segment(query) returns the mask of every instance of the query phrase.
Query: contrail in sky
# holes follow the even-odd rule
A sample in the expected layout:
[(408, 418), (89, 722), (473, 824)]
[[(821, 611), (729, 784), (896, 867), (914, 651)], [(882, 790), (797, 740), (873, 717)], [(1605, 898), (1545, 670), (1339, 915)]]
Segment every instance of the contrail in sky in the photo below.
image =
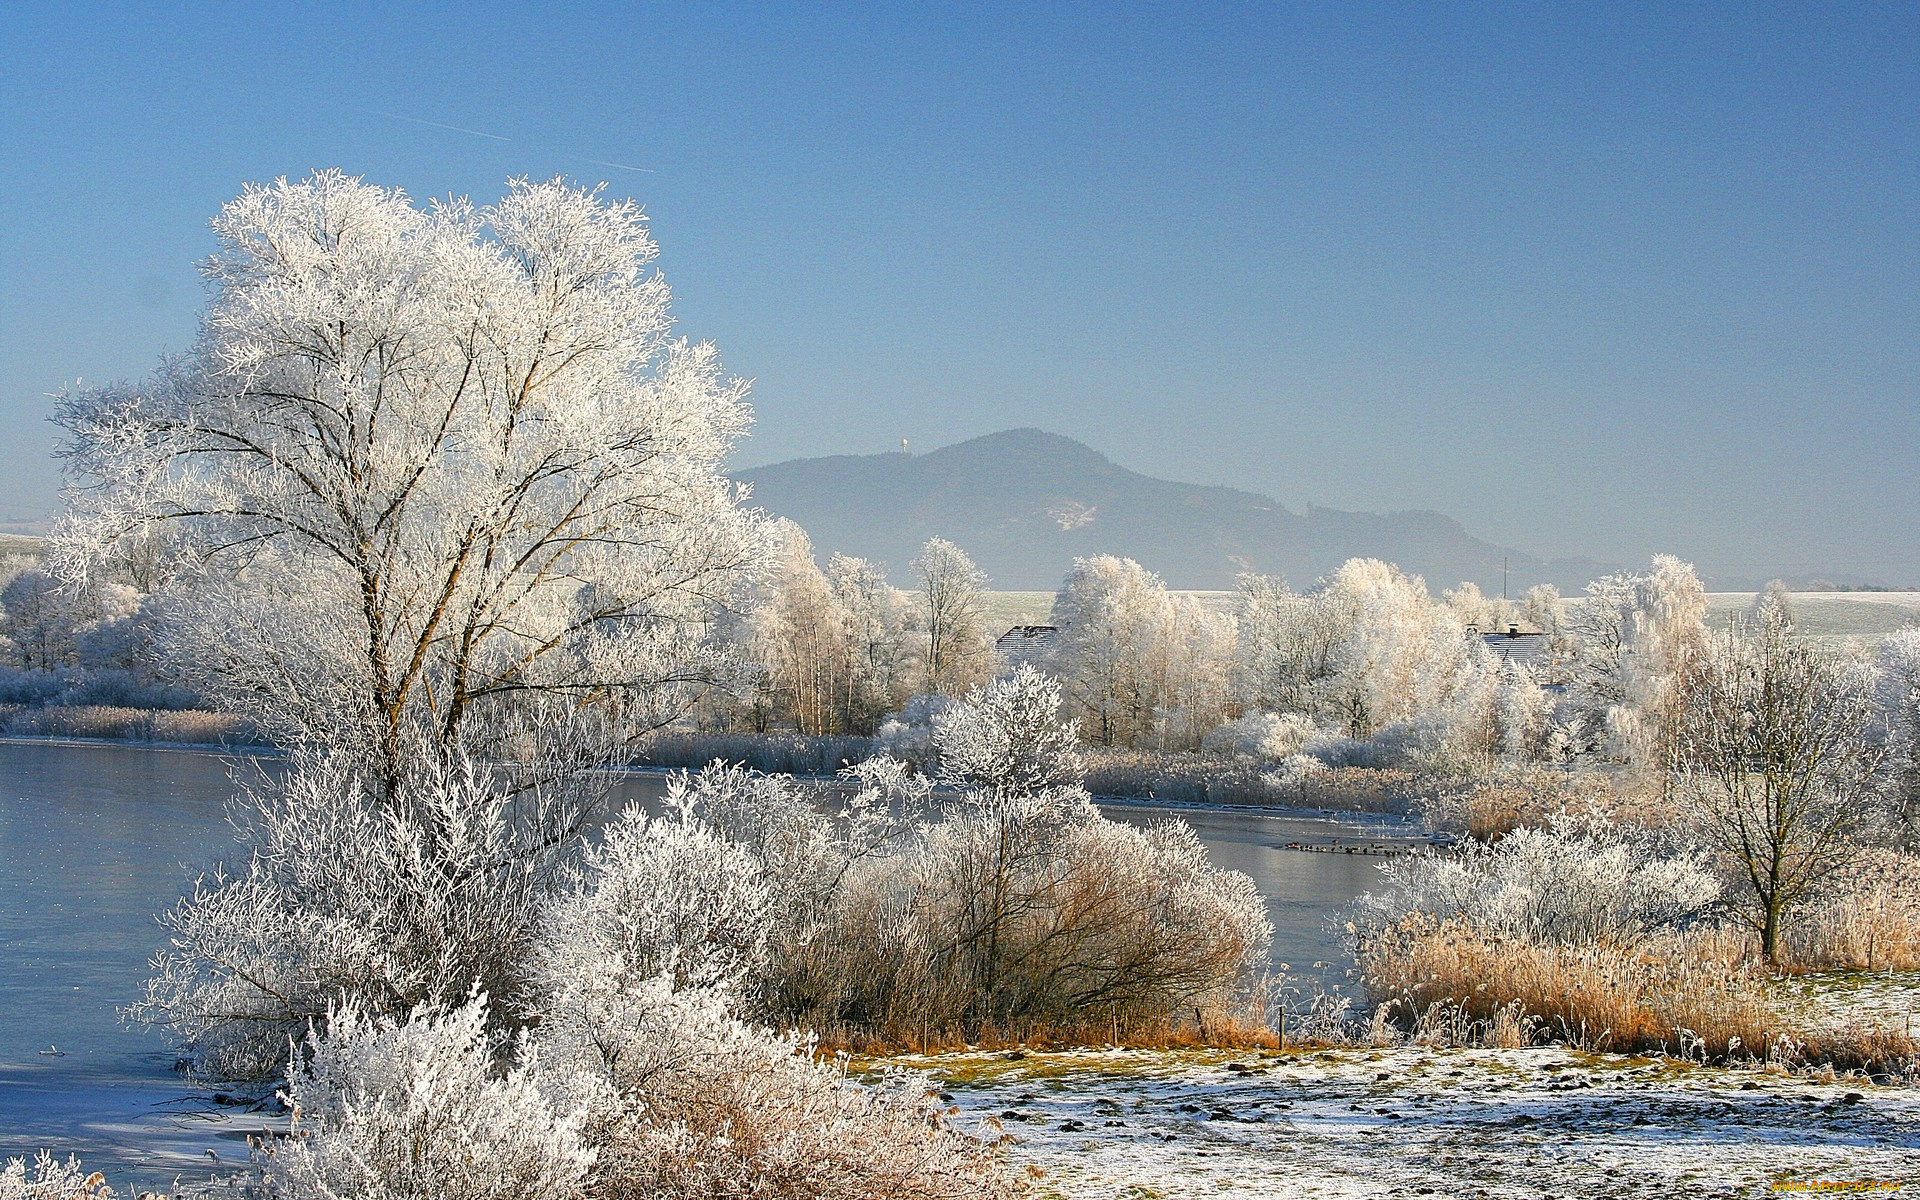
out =
[(505, 136), (472, 129), (379, 110), (367, 110), (382, 116), (427, 126), (505, 142), (512, 140)]
[(648, 173), (655, 173), (654, 169), (594, 159), (585, 159), (584, 161), (597, 165), (626, 171)]

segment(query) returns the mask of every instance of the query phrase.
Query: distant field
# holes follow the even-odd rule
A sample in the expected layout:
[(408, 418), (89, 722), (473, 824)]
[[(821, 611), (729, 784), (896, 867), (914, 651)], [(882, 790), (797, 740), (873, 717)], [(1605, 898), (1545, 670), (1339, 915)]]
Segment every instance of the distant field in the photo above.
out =
[[(1807, 635), (1827, 639), (1856, 638), (1873, 641), (1903, 627), (1920, 625), (1920, 592), (1797, 592), (1790, 599), (1799, 628)], [(1054, 593), (1041, 591), (989, 591), (985, 608), (988, 628), (996, 633), (1015, 625), (1048, 623)], [(1723, 628), (1732, 617), (1748, 610), (1754, 601), (1754, 593), (1709, 593), (1709, 624)], [(1224, 591), (1188, 591), (1216, 611), (1231, 611), (1235, 593)]]
[[(1804, 592), (1791, 595), (1790, 604), (1798, 628), (1805, 635), (1827, 639), (1856, 638), (1873, 641), (1904, 627), (1920, 625), (1920, 592)], [(1754, 600), (1753, 593), (1709, 593), (1709, 624), (1721, 628), (1734, 617), (1749, 610)]]
[(41, 551), (43, 539), (37, 537), (9, 534), (0, 534), (0, 558), (18, 555), (28, 555), (37, 557)]

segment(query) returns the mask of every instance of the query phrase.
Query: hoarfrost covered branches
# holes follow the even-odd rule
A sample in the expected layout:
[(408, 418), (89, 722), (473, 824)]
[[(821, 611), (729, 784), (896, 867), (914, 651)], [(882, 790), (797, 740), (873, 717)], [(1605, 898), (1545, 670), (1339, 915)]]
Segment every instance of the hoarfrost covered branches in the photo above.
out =
[(539, 1077), (537, 1052), (526, 1038), (519, 1041), (504, 1075), (495, 1069), (497, 1047), (489, 1035), (486, 997), (477, 993), (459, 1006), (422, 1005), (403, 1019), (368, 1015), (350, 1000), (330, 1015), (325, 1034), (311, 1033), (288, 1075), (287, 1098), (295, 1114), (290, 1136), (269, 1143), (266, 1178), (275, 1200), (438, 1200), (570, 1200), (582, 1196), (595, 1155), (581, 1136), (582, 1114), (560, 1105)]
[(18, 1157), (7, 1160), (0, 1170), (0, 1200), (112, 1200), (116, 1192), (106, 1184), (103, 1174), (86, 1172), (76, 1159), (58, 1160), (42, 1149), (31, 1162)]
[(282, 1069), (290, 1040), (344, 1002), (366, 1017), (403, 1018), (419, 1005), (454, 1005), (477, 984), (506, 1001), (523, 1001), (539, 912), (576, 832), (580, 798), (542, 789), (511, 794), (496, 773), (467, 759), (421, 761), (410, 770), (402, 804), (376, 802), (344, 756), (302, 752), (279, 777), (249, 786), (237, 810), (241, 837), (251, 856), (237, 871), (206, 877), (162, 921), (168, 935), (135, 1016), (165, 1025), (184, 1039), (195, 1072), (215, 1078), (256, 1078)]
[(992, 649), (983, 622), (982, 605), (986, 576), (958, 546), (941, 538), (931, 538), (911, 565), (920, 584), (919, 599), (925, 632), (924, 682), (927, 690), (956, 697), (992, 674)]
[(63, 396), (73, 510), (55, 539), (59, 571), (76, 580), (122, 543), (165, 527), (184, 559), (167, 584), (166, 654), (180, 676), (284, 738), (322, 742), (366, 760), (378, 788), (392, 790), (411, 757), (466, 746), (495, 753), (560, 708), (590, 705), (602, 711), (603, 754), (681, 709), (691, 686), (720, 676), (726, 665), (702, 648), (706, 624), (759, 552), (760, 532), (719, 465), (749, 420), (742, 383), (723, 376), (714, 347), (672, 338), (667, 285), (647, 268), (656, 250), (638, 208), (558, 184), (517, 181), (488, 209), (458, 199), (419, 210), (404, 195), (328, 170), (300, 182), (249, 188), (214, 221), (221, 246), (205, 267), (213, 295), (194, 348), (144, 383)]
[(1418, 913), (1441, 922), (1460, 920), (1487, 934), (1573, 946), (1602, 945), (1625, 950), (1703, 917), (1720, 895), (1720, 884), (1706, 856), (1639, 830), (1598, 821), (1562, 818), (1546, 829), (1518, 829), (1490, 845), (1469, 840), (1456, 855), (1421, 854), (1397, 860), (1381, 868), (1388, 887), (1362, 898), (1355, 908), (1363, 923), (1381, 928)]

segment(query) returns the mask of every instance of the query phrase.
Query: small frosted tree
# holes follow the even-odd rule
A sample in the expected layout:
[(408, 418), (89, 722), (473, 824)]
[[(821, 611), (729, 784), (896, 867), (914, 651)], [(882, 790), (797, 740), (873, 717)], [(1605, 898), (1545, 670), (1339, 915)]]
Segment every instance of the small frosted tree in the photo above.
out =
[(953, 696), (959, 695), (992, 675), (992, 648), (984, 623), (983, 602), (986, 577), (960, 548), (947, 540), (935, 537), (925, 543), (912, 565), (919, 584), (919, 601), (925, 632), (924, 686), (927, 691)]
[(1736, 882), (1731, 897), (1734, 913), (1758, 935), (1769, 962), (1779, 961), (1784, 922), (1792, 908), (1860, 853), (1859, 834), (1870, 826), (1886, 748), (1869, 672), (1860, 664), (1797, 639), (1783, 608), (1763, 606), (1757, 622), (1741, 622), (1709, 643), (1692, 671), (1677, 732), (1679, 768), (1703, 839), (1724, 857)]
[(164, 534), (179, 557), (166, 591), (165, 653), (188, 682), (287, 740), (322, 742), (367, 763), (370, 785), (391, 794), (411, 757), (463, 747), (511, 758), (539, 749), (528, 735), (566, 711), (591, 706), (608, 756), (635, 733), (665, 722), (725, 668), (703, 649), (705, 627), (760, 551), (759, 527), (719, 468), (749, 419), (743, 383), (723, 375), (714, 347), (673, 338), (667, 284), (647, 268), (657, 251), (638, 208), (560, 184), (518, 181), (490, 208), (457, 200), (419, 209), (404, 195), (328, 170), (302, 181), (249, 188), (214, 220), (220, 247), (204, 267), (213, 295), (193, 348), (140, 384), (74, 393), (60, 399), (73, 509), (54, 538), (56, 568), (69, 580), (83, 579), (134, 541)]

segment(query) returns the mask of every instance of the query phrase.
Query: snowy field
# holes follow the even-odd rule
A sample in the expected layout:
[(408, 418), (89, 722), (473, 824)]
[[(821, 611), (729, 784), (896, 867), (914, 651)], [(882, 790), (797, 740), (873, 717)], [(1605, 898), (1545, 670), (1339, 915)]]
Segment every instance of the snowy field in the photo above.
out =
[(1435, 1196), (1484, 1198), (1766, 1196), (1775, 1180), (1893, 1180), (1920, 1192), (1920, 1088), (1803, 1079), (1759, 1069), (1712, 1068), (1637, 1057), (1588, 1055), (1559, 1048), (1448, 1051), (1417, 1047), (1276, 1054), (1100, 1051), (946, 1055), (898, 1060), (901, 1065), (929, 1071), (962, 1111), (962, 1124), (999, 1122), (1011, 1161), (1039, 1170), (1037, 1196), (1105, 1198)]
[[(1799, 592), (1791, 596), (1796, 619), (1803, 634), (1823, 639), (1858, 638), (1872, 642), (1902, 627), (1920, 624), (1920, 592)], [(1047, 623), (1054, 593), (1038, 591), (998, 591), (987, 593), (985, 612), (988, 628), (996, 634), (1013, 625)], [(1736, 615), (1748, 611), (1755, 596), (1749, 592), (1709, 592), (1709, 624), (1719, 628)], [(1236, 593), (1229, 591), (1195, 591), (1180, 593), (1198, 597), (1210, 610), (1232, 612)]]

